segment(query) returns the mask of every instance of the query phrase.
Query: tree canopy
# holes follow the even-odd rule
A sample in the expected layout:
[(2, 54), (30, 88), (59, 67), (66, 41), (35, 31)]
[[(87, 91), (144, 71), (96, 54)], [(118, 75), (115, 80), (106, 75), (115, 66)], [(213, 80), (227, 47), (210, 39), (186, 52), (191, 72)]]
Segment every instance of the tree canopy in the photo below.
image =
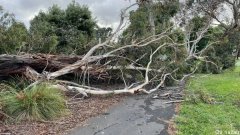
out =
[(52, 52), (62, 53), (66, 54), (73, 53), (78, 54), (82, 54), (87, 50), (87, 45), (93, 38), (95, 29), (97, 25), (95, 21), (92, 17), (91, 13), (88, 8), (89, 7), (79, 5), (78, 3), (72, 2), (67, 7), (65, 10), (62, 9), (56, 5), (49, 8), (48, 12), (40, 12), (31, 22), (30, 31), (33, 41), (31, 46), (34, 50), (38, 50), (45, 53)]

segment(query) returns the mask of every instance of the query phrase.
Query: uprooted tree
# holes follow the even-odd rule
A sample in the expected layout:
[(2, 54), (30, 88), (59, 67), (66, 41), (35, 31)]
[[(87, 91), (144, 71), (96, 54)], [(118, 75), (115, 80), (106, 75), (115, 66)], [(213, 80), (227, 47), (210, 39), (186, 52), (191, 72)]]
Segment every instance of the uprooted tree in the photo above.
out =
[[(197, 29), (193, 22), (193, 18), (189, 18), (183, 15), (185, 11), (181, 10), (173, 12), (169, 10), (170, 16), (157, 16), (159, 20), (146, 19), (151, 27), (146, 26), (141, 24), (141, 22), (134, 22), (143, 27), (142, 28), (138, 27), (134, 27), (130, 25), (121, 37), (117, 43), (115, 39), (119, 35), (126, 25), (126, 19), (129, 9), (140, 3), (136, 3), (122, 10), (119, 24), (115, 31), (109, 34), (105, 41), (94, 45), (82, 56), (51, 55), (49, 54), (33, 54), (21, 53), (17, 55), (8, 55), (6, 54), (0, 55), (0, 74), (5, 76), (17, 74), (23, 75), (33, 82), (26, 89), (44, 81), (49, 83), (50, 86), (56, 87), (65, 91), (76, 91), (86, 96), (89, 94), (107, 94), (136, 93), (142, 92), (148, 94), (158, 90), (165, 85), (167, 81), (174, 81), (181, 84), (186, 79), (197, 71), (202, 62), (209, 63), (217, 68), (219, 68), (217, 64), (209, 60), (205, 52), (214, 45), (219, 43), (221, 41), (209, 39), (200, 49), (199, 46), (200, 42), (205, 38), (209, 36), (209, 31), (214, 18), (205, 13), (204, 17), (205, 21)], [(101, 80), (108, 79), (120, 79), (125, 85), (123, 89), (107, 90), (96, 87), (92, 87), (89, 83), (77, 83), (70, 80), (63, 80), (62, 77), (70, 74), (74, 74), (80, 77), (84, 81), (91, 79)], [(140, 6), (140, 9), (138, 9), (140, 13), (148, 12), (148, 8)], [(141, 32), (152, 33), (150, 34), (144, 34), (140, 36), (134, 31), (139, 28)], [(128, 83), (129, 73), (131, 78), (136, 78), (136, 82)], [(137, 17), (140, 15), (136, 12), (130, 15), (130, 21), (131, 17)], [(170, 8), (162, 5), (172, 3), (163, 3), (165, 2), (159, 4), (164, 8)], [(174, 21), (169, 20), (174, 17), (175, 17)], [(152, 26), (154, 26), (155, 31), (153, 32)], [(159, 3), (155, 3), (157, 8)], [(144, 18), (145, 16), (141, 14), (140, 16)], [(161, 20), (161, 17), (167, 20)], [(162, 13), (164, 11), (158, 10)], [(182, 29), (179, 28), (180, 25)]]

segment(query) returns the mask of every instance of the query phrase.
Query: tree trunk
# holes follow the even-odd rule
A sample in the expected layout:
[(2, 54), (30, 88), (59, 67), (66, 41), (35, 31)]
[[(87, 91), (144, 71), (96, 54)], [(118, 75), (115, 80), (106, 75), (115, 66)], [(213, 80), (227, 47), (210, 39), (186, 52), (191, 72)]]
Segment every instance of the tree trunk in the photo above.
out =
[(155, 18), (154, 20), (153, 7), (153, 2), (154, 1), (150, 0), (149, 1), (148, 0), (146, 4), (148, 11), (148, 19), (150, 27), (150, 28), (152, 35), (156, 35), (155, 30), (155, 20), (154, 22)]

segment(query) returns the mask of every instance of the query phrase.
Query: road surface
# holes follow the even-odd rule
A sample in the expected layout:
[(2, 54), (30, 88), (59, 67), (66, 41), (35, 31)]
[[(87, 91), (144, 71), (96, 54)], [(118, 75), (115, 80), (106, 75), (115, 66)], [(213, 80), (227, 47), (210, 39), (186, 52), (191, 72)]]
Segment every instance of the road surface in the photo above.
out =
[(123, 102), (113, 107), (105, 113), (97, 117), (93, 118), (89, 120), (86, 126), (77, 128), (71, 131), (71, 135), (168, 135), (168, 124), (170, 119), (172, 119), (175, 114), (175, 105), (171, 104), (165, 104), (166, 100), (156, 99), (152, 99), (153, 95), (137, 95), (131, 96), (126, 98)]

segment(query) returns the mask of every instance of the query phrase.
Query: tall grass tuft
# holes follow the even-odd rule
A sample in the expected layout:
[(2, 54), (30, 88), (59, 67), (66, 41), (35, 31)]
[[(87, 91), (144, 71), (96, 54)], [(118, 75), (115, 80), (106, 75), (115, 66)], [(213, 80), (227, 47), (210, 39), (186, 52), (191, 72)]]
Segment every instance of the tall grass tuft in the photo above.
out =
[(8, 115), (15, 119), (16, 121), (27, 120), (51, 120), (67, 113), (67, 108), (65, 102), (64, 96), (63, 95), (58, 89), (51, 87), (46, 84), (38, 84), (40, 85), (33, 86), (33, 87), (19, 92), (15, 90), (10, 90), (12, 91), (7, 93), (2, 97), (3, 107), (3, 111)]

